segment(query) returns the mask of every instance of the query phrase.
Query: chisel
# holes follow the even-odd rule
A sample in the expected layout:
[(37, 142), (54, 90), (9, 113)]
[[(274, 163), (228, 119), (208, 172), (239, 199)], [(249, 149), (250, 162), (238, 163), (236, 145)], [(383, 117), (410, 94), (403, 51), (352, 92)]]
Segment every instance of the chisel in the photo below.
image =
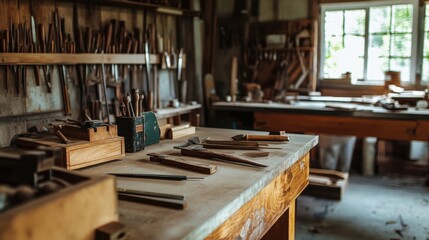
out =
[[(33, 52), (36, 53), (38, 52), (37, 37), (36, 25), (35, 21), (34, 16), (31, 16), (31, 38), (33, 45)], [(40, 73), (39, 67), (38, 65), (34, 65), (33, 67), (36, 84), (38, 86), (40, 86), (40, 76), (39, 71)]]
[(243, 164), (251, 166), (262, 167), (267, 167), (267, 165), (262, 164), (258, 163), (239, 157), (229, 154), (222, 153), (211, 151), (201, 148), (196, 148), (192, 149), (182, 148), (178, 148), (181, 149), (181, 154), (183, 155), (196, 157), (210, 159), (219, 159), (223, 160), (227, 162), (234, 163)]
[(200, 180), (205, 178), (199, 177), (193, 177), (182, 175), (172, 175), (152, 174), (148, 174), (130, 173), (108, 173), (109, 175), (113, 175), (119, 177), (139, 178), (149, 179), (168, 180), (176, 181), (189, 180)]
[(186, 202), (183, 200), (168, 199), (162, 198), (153, 197), (137, 195), (136, 194), (118, 193), (118, 199), (120, 200), (129, 201), (146, 204), (154, 205), (159, 206), (176, 209), (185, 209), (187, 206)]
[(146, 155), (150, 156), (150, 161), (170, 166), (188, 170), (207, 174), (212, 174), (216, 172), (217, 170), (217, 166), (208, 164), (203, 164), (195, 162), (185, 160), (181, 159), (173, 159), (169, 158), (166, 156), (155, 154), (148, 154)]
[(236, 141), (240, 141), (244, 140), (249, 141), (289, 141), (289, 137), (288, 136), (278, 135), (247, 135), (242, 134), (234, 136), (231, 138)]
[(153, 197), (161, 198), (174, 199), (179, 200), (183, 200), (186, 198), (182, 195), (178, 195), (162, 193), (153, 192), (136, 190), (131, 189), (121, 188), (117, 187), (119, 188), (116, 189), (118, 193), (133, 194), (137, 195)]

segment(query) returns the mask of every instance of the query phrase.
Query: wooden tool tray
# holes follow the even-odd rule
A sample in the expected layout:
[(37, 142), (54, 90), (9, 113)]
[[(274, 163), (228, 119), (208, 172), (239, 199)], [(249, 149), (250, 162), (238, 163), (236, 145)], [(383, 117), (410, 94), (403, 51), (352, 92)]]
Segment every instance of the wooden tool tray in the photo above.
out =
[(70, 138), (71, 142), (66, 144), (60, 142), (60, 140), (55, 136), (51, 135), (47, 135), (42, 137), (36, 138), (21, 137), (16, 140), (16, 144), (20, 147), (33, 149), (34, 148), (41, 145), (43, 146), (60, 147), (63, 149), (63, 156), (60, 161), (56, 162), (55, 165), (71, 170), (77, 169), (105, 162), (122, 158), (125, 156), (124, 138), (120, 137), (108, 138), (103, 140), (87, 141), (78, 139)]
[(118, 137), (118, 129), (116, 125), (102, 126), (94, 128), (90, 128), (86, 129), (78, 126), (66, 125), (62, 127), (61, 132), (67, 137), (73, 138), (90, 141), (104, 140), (105, 139)]
[(55, 168), (53, 171), (53, 176), (66, 181), (71, 184), (55, 192), (42, 196), (37, 197), (30, 201), (10, 208), (0, 213), (0, 239), (55, 239), (59, 240), (66, 239), (90, 240), (95, 239), (95, 230), (103, 225), (113, 221), (118, 221), (117, 200), (115, 186), (115, 179), (108, 175), (93, 177), (85, 176)]

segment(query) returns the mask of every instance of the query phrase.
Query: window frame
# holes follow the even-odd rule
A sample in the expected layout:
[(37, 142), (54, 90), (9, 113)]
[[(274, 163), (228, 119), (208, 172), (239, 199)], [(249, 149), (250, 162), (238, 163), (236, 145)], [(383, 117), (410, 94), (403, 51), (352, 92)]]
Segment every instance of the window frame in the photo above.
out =
[[(421, 71), (423, 59), (423, 48), (420, 50), (420, 39), (419, 22), (419, 15), (421, 14), (419, 6), (419, 0), (393, 0), (389, 1), (376, 1), (354, 2), (330, 3), (323, 3), (319, 6), (321, 10), (320, 15), (320, 30), (319, 34), (320, 44), (320, 52), (319, 79), (324, 80), (324, 74), (325, 58), (326, 54), (325, 49), (325, 12), (328, 11), (355, 10), (365, 10), (366, 13), (365, 18), (365, 36), (364, 71), (363, 73), (364, 79), (350, 83), (353, 85), (384, 85), (384, 79), (377, 79), (371, 80), (367, 79), (368, 63), (369, 39), (369, 29), (370, 7), (399, 5), (404, 4), (411, 4), (413, 10), (412, 35), (411, 42), (412, 40), (410, 63), (410, 75), (409, 77), (410, 81), (402, 82), (406, 85), (416, 85), (416, 73), (420, 73)], [(424, 15), (423, 20), (424, 22)]]

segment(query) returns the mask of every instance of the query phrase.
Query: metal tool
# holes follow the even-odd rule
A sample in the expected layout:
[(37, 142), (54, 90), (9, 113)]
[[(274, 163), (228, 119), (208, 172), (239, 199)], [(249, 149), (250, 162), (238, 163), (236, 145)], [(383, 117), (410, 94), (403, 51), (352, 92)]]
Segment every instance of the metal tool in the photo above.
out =
[(120, 177), (139, 178), (149, 179), (168, 180), (178, 181), (187, 180), (200, 180), (205, 178), (199, 177), (193, 177), (182, 175), (172, 175), (152, 174), (148, 174), (130, 173), (109, 173), (107, 174), (112, 175)]
[(135, 190), (131, 189), (121, 188), (117, 188), (117, 191), (118, 193), (133, 194), (144, 196), (154, 197), (161, 198), (174, 199), (179, 200), (183, 200), (186, 198), (182, 195), (178, 195), (162, 193), (146, 191)]
[[(38, 52), (37, 37), (36, 25), (35, 21), (34, 16), (31, 16), (31, 38), (33, 46), (33, 50), (35, 54), (36, 53)], [(34, 72), (36, 84), (38, 86), (40, 86), (40, 80), (39, 67), (38, 65), (34, 65)]]
[(289, 141), (289, 137), (288, 136), (276, 135), (247, 135), (242, 134), (234, 136), (231, 138), (236, 141), (241, 141), (245, 140), (248, 141)]
[(266, 165), (262, 164), (240, 157), (234, 155), (208, 150), (204, 148), (200, 145), (199, 138), (195, 137), (188, 140), (185, 144), (178, 146), (173, 147), (181, 150), (181, 154), (183, 155), (196, 157), (208, 159), (219, 159), (231, 163), (250, 166), (255, 167), (267, 167)]
[(208, 164), (204, 164), (186, 160), (182, 159), (172, 159), (171, 157), (163, 155), (155, 154), (148, 154), (146, 155), (150, 156), (150, 161), (157, 162), (165, 165), (179, 168), (202, 173), (208, 174), (212, 174), (216, 172), (217, 170), (217, 166)]
[[(109, 110), (107, 94), (107, 85), (105, 75), (105, 71), (104, 64), (102, 61), (101, 65), (102, 69), (102, 83), (104, 96), (105, 104), (105, 108), (108, 122), (109, 126), (111, 123)], [(103, 52), (102, 53), (103, 55)]]
[(169, 199), (153, 197), (137, 195), (138, 194), (118, 193), (118, 197), (120, 200), (129, 201), (146, 204), (149, 204), (159, 206), (176, 209), (184, 209), (187, 207), (187, 203), (183, 200)]

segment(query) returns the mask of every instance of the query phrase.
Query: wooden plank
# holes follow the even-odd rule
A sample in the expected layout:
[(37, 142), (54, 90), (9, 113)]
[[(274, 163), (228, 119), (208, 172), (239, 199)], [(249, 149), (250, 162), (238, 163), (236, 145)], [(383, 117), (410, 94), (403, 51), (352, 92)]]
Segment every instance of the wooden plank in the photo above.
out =
[[(270, 237), (267, 239), (294, 239), (294, 206), (295, 200), (308, 184), (309, 164), (309, 154), (307, 154), (286, 171), (279, 176), (262, 190), (252, 199), (243, 206), (211, 234), (205, 240), (216, 239), (259, 239), (267, 233)], [(282, 234), (277, 233), (270, 235), (269, 230), (280, 217), (284, 214), (289, 207), (290, 211), (285, 214), (292, 217), (287, 217), (292, 220), (288, 227), (288, 232)]]
[[(255, 122), (254, 129), (269, 131), (275, 131), (284, 130), (290, 132), (300, 132), (324, 134), (351, 135), (359, 137), (364, 137), (371, 136), (383, 139), (396, 140), (418, 140), (427, 141), (429, 137), (428, 131), (418, 127), (417, 121), (411, 120), (394, 120), (378, 118), (357, 117), (337, 116), (327, 116), (304, 114), (281, 113), (265, 112), (254, 112)], [(418, 128), (418, 134), (416, 134)]]
[(0, 239), (56, 239), (60, 240), (73, 239), (91, 240), (95, 238), (95, 229), (103, 225), (112, 221), (118, 221), (117, 202), (115, 187), (115, 178), (108, 176), (103, 176), (96, 178), (90, 178), (80, 183), (65, 188), (58, 192), (43, 196), (24, 204), (11, 209), (0, 214)]
[[(109, 64), (145, 64), (145, 59), (144, 54), (92, 54), (84, 53), (72, 54), (66, 53), (62, 54), (56, 53), (0, 53), (0, 65), (34, 65), (57, 64), (73, 65), (74, 64), (98, 64), (102, 63)], [(150, 60), (151, 64), (160, 64), (160, 59), (159, 55), (155, 54), (150, 54)]]

